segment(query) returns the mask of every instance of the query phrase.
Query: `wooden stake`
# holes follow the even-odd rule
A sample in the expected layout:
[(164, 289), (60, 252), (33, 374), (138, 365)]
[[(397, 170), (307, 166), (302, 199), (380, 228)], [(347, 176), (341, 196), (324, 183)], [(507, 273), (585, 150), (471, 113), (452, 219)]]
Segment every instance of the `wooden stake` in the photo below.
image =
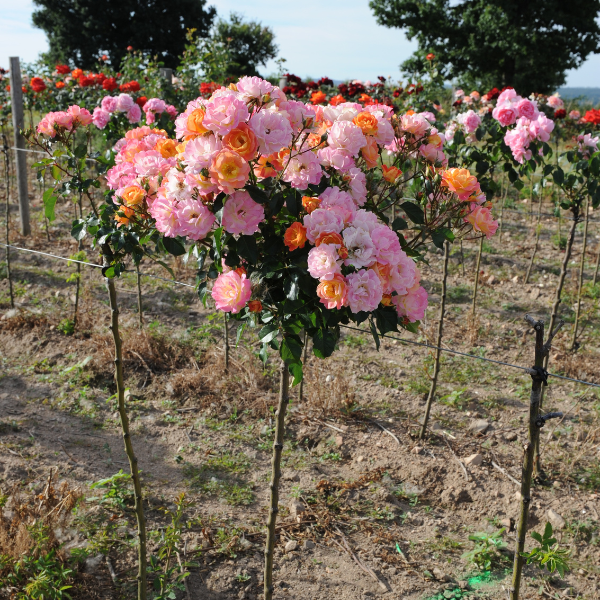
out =
[(229, 368), (229, 340), (228, 317), (228, 313), (225, 312), (223, 313), (224, 317), (224, 349), (225, 371), (227, 372)]
[(139, 265), (137, 262), (135, 265), (136, 270), (137, 288), (138, 313), (139, 317), (139, 325), (142, 329), (144, 324), (143, 311), (143, 306), (141, 288), (141, 278), (139, 269)]
[[(129, 427), (129, 421), (125, 405), (124, 395), (125, 391), (123, 371), (122, 343), (119, 332), (119, 314), (116, 291), (113, 278), (106, 278), (106, 284), (108, 289), (111, 312), (111, 328), (115, 349), (115, 378), (117, 389), (118, 410), (120, 417), (126, 454), (129, 460), (130, 470), (135, 492), (135, 509), (138, 532), (138, 591), (137, 596), (138, 600), (147, 600), (147, 573), (146, 528), (143, 504), (142, 486), (138, 468), (138, 461), (133, 449)], [(109, 264), (105, 257), (105, 267)]]
[[(305, 368), (307, 361), (307, 356), (308, 338), (306, 330), (304, 332), (304, 340), (303, 361), (303, 365)], [(304, 376), (299, 384), (298, 397), (298, 401), (302, 403), (304, 396), (303, 397), (304, 380)]]
[(528, 284), (531, 273), (532, 268), (538, 248), (541, 228), (540, 225), (541, 219), (541, 215), (543, 199), (543, 195), (540, 195), (540, 199), (538, 205), (538, 212), (536, 226), (536, 231), (535, 244), (533, 252), (527, 270), (524, 282), (526, 284)]
[(10, 62), (11, 106), (14, 135), (15, 158), (16, 166), (21, 231), (22, 235), (27, 236), (31, 234), (27, 175), (27, 156), (25, 151), (25, 139), (20, 131), (25, 128), (24, 121), (22, 81), (19, 57), (9, 57)]
[(10, 244), (10, 208), (9, 204), (10, 190), (10, 161), (8, 151), (8, 146), (6, 142), (6, 138), (4, 138), (4, 146), (3, 151), (4, 155), (5, 169), (6, 200), (5, 205), (5, 232), (6, 254), (7, 276), (9, 284), (10, 306), (14, 309), (14, 295), (11, 272), (10, 261), (10, 248), (8, 247)]
[(471, 318), (472, 326), (475, 327), (475, 322), (476, 302), (478, 290), (479, 273), (480, 269), (481, 259), (483, 251), (483, 244), (484, 238), (482, 237), (480, 241), (476, 264), (476, 269), (474, 287), (473, 297), (472, 301)]
[(447, 289), (447, 281), (450, 243), (446, 240), (444, 250), (444, 255), (441, 302), (437, 336), (436, 343), (434, 370), (429, 393), (427, 400), (425, 414), (419, 436), (419, 440), (425, 438), (430, 412), (436, 390), (438, 373), (440, 367), (441, 347)]
[(273, 583), (273, 559), (275, 543), (275, 532), (279, 501), (279, 485), (281, 474), (280, 468), (284, 437), (285, 423), (285, 415), (289, 400), (289, 370), (282, 360), (280, 368), (280, 384), (278, 408), (276, 415), (275, 440), (273, 446), (272, 471), (270, 489), (270, 506), (267, 527), (267, 536), (265, 548), (264, 589), (264, 600), (272, 600), (274, 588)]

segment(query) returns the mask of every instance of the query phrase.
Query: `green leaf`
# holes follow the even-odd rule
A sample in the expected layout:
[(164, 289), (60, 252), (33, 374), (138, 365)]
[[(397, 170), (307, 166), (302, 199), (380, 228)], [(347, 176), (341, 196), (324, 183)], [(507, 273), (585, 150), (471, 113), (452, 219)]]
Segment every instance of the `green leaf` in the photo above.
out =
[(279, 332), (279, 326), (277, 322), (273, 322), (264, 326), (260, 331), (258, 336), (260, 341), (264, 344), (268, 343), (275, 338), (276, 338)]
[(253, 185), (248, 185), (244, 188), (249, 194), (254, 201), (260, 204), (266, 204), (269, 202), (269, 198), (265, 192), (257, 186)]
[(391, 307), (378, 308), (374, 313), (378, 330), (382, 335), (390, 332), (397, 332), (398, 319), (398, 315), (395, 309)]
[(302, 381), (303, 377), (303, 366), (301, 362), (289, 363), (288, 368), (290, 373), (293, 377), (292, 386), (296, 386)]
[(242, 325), (237, 327), (236, 336), (236, 341), (235, 346), (237, 349), (237, 347), (242, 336), (245, 328), (246, 327), (246, 323), (242, 323)]
[(267, 343), (263, 343), (259, 352), (259, 357), (265, 366), (266, 366), (268, 359), (268, 345)]
[(281, 345), (280, 354), (285, 363), (289, 365), (301, 360), (302, 352), (303, 348), (298, 336), (292, 335), (284, 335)]
[(335, 334), (330, 329), (320, 329), (312, 336), (313, 342), (313, 351), (316, 356), (320, 358), (326, 358), (332, 355), (335, 349), (337, 338)]
[(84, 158), (87, 154), (87, 148), (86, 144), (80, 144), (75, 148), (74, 152), (74, 156), (78, 158)]
[(416, 204), (407, 201), (401, 204), (400, 207), (414, 223), (419, 224), (424, 224), (425, 220), (423, 211), (421, 207)]
[(553, 178), (554, 182), (558, 185), (562, 185), (564, 181), (564, 172), (561, 167), (556, 167), (556, 168), (553, 173)]
[(301, 206), (301, 200), (298, 193), (295, 189), (290, 189), (286, 195), (286, 206), (288, 210), (293, 216), (297, 217), (299, 214)]
[(246, 260), (250, 265), (257, 265), (259, 258), (258, 253), (258, 249), (255, 237), (251, 235), (242, 235), (237, 241), (237, 251), (238, 255)]
[(52, 176), (55, 181), (60, 181), (62, 177), (62, 172), (59, 167), (55, 164), (52, 167)]
[(274, 216), (278, 214), (283, 206), (285, 200), (284, 196), (281, 192), (277, 192), (270, 197), (269, 204), (269, 208), (272, 215)]
[(77, 241), (81, 240), (85, 237), (86, 233), (86, 223), (82, 219), (78, 221), (74, 221), (71, 232), (72, 237), (74, 237)]
[(185, 246), (178, 240), (176, 238), (164, 237), (163, 242), (165, 249), (171, 254), (175, 256), (180, 256), (186, 254)]
[(402, 218), (400, 217), (396, 217), (392, 223), (392, 228), (394, 231), (398, 231), (408, 229), (408, 223)]
[(299, 291), (300, 289), (298, 281), (298, 273), (292, 273), (284, 282), (284, 292), (286, 296), (289, 300), (294, 301), (298, 299)]
[(54, 189), (49, 189), (44, 192), (43, 197), (44, 209), (45, 215), (49, 222), (53, 222), (55, 219), (55, 214), (54, 210), (58, 198), (54, 194)]

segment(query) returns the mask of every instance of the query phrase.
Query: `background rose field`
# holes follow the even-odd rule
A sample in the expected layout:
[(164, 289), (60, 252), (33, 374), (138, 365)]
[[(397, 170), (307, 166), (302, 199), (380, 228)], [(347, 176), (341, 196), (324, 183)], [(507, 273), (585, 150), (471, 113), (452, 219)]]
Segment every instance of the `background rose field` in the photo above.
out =
[[(398, 78), (383, 76), (374, 81), (298, 77), (284, 69), (264, 79), (257, 71), (278, 54), (271, 31), (238, 15), (219, 21), (202, 2), (201, 26), (183, 31), (175, 46), (155, 54), (133, 46), (94, 53), (66, 41), (67, 30), (52, 20), (49, 54), (34, 65), (21, 65), (30, 234), (24, 235), (14, 136), (11, 73), (3, 69), (0, 81), (4, 211), (1, 274), (0, 475), (0, 598), (321, 598), (335, 593), (342, 598), (596, 598), (598, 585), (599, 251), (600, 110), (587, 100), (562, 98), (559, 75), (522, 78), (531, 66), (502, 60), (497, 72), (470, 63), (457, 72), (456, 52), (471, 52), (465, 40), (442, 43), (423, 25), (418, 50)], [(373, 2), (374, 15), (389, 27), (416, 27), (403, 3)], [(573, 43), (553, 68), (588, 50)]]

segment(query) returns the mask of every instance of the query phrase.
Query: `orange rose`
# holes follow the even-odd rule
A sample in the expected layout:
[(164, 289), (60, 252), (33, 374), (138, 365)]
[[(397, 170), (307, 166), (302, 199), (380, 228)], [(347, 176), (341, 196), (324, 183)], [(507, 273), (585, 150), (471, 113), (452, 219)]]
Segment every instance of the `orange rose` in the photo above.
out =
[(246, 184), (250, 170), (249, 164), (238, 154), (227, 149), (223, 149), (216, 155), (211, 164), (210, 170), (211, 180), (214, 183), (225, 193), (230, 194), (236, 189), (242, 188)]
[(362, 93), (359, 98), (359, 102), (366, 104), (373, 104), (372, 97), (365, 93)]
[(169, 139), (161, 139), (157, 141), (154, 149), (160, 153), (163, 158), (168, 158), (173, 157), (177, 155), (177, 144), (175, 140)]
[(346, 101), (342, 95), (338, 94), (339, 95), (334, 96), (330, 99), (329, 104), (333, 106), (336, 106)]
[(371, 169), (377, 166), (377, 162), (379, 157), (379, 149), (376, 141), (374, 137), (370, 135), (366, 135), (367, 144), (361, 149), (361, 153), (366, 162), (367, 168)]
[(256, 136), (250, 127), (246, 124), (242, 123), (228, 133), (222, 140), (223, 146), (237, 153), (246, 160), (251, 160), (254, 156), (258, 146), (258, 142)]
[(316, 105), (324, 103), (326, 100), (326, 94), (323, 92), (319, 90), (320, 91), (313, 92), (311, 96), (311, 102)]
[(310, 133), (307, 138), (307, 142), (309, 147), (312, 148), (316, 148), (322, 144), (321, 135), (313, 133)]
[(378, 130), (378, 122), (376, 117), (372, 114), (368, 112), (364, 111), (355, 116), (352, 122), (356, 125), (361, 128), (364, 135), (370, 135), (372, 136), (376, 134)]
[(383, 294), (381, 302), (382, 305), (387, 306), (391, 306), (392, 304), (392, 295), (390, 294)]
[(125, 206), (121, 206), (118, 211), (114, 215), (114, 220), (118, 223), (117, 227), (124, 225), (128, 225), (131, 219), (135, 214), (134, 210)]
[(302, 200), (302, 204), (305, 211), (309, 214), (316, 209), (320, 207), (321, 201), (318, 197), (303, 196)]
[(284, 237), (284, 243), (290, 251), (292, 251), (298, 248), (303, 248), (307, 240), (306, 233), (306, 229), (300, 222), (294, 222), (286, 231)]
[(239, 267), (234, 270), (240, 277), (243, 275), (247, 275), (247, 270), (243, 267)]
[(71, 73), (71, 75), (74, 79), (78, 79), (82, 77), (83, 75), (84, 74), (82, 69), (76, 68), (78, 69), (74, 69)]
[(325, 244), (331, 244), (343, 246), (344, 245), (344, 241), (342, 237), (339, 233), (331, 232), (322, 232), (317, 238), (315, 242), (315, 246), (317, 247), (324, 243)]
[(390, 166), (382, 165), (383, 177), (385, 180), (391, 183), (394, 183), (402, 173), (400, 169), (394, 166)]
[(255, 301), (250, 301), (246, 304), (250, 312), (257, 313), (262, 311), (262, 303), (257, 300), (253, 300)]
[(317, 294), (321, 302), (329, 309), (337, 308), (339, 309), (347, 304), (347, 285), (344, 276), (339, 273), (336, 273), (331, 280), (322, 280), (317, 287)]
[(254, 168), (254, 172), (256, 176), (262, 179), (276, 176), (279, 171), (283, 170), (283, 165), (279, 156), (279, 153), (274, 153), (267, 157), (263, 156), (259, 157), (258, 161)]
[(61, 89), (65, 87), (65, 82), (63, 81), (57, 81), (56, 83), (56, 87), (57, 89)]
[(442, 178), (442, 186), (446, 187), (457, 195), (460, 200), (467, 201), (471, 195), (479, 190), (479, 184), (476, 177), (471, 174), (468, 169), (452, 168), (445, 171)]
[(411, 109), (405, 112), (406, 115), (411, 115), (415, 114), (415, 111)]
[(135, 206), (141, 204), (144, 200), (146, 196), (145, 191), (141, 188), (137, 186), (129, 186), (122, 192), (121, 196), (126, 206), (130, 207)]
[(441, 148), (443, 146), (443, 142), (440, 135), (439, 134), (435, 134), (428, 137), (427, 142), (437, 148)]
[(193, 111), (187, 118), (187, 129), (194, 135), (201, 135), (208, 132), (209, 130), (203, 126), (203, 120), (206, 112), (202, 109), (198, 108)]

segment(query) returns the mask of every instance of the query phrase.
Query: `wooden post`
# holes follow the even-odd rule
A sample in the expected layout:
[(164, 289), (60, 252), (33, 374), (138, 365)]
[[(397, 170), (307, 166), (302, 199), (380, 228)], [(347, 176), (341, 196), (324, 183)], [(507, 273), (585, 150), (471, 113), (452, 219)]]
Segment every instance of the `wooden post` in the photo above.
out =
[(19, 57), (10, 57), (10, 75), (12, 118), (14, 133), (15, 162), (16, 166), (21, 233), (26, 236), (31, 235), (27, 178), (27, 166), (25, 148), (25, 139), (21, 133), (24, 128), (24, 118), (22, 84), (20, 65)]
[(5, 166), (6, 203), (5, 206), (6, 211), (5, 214), (6, 222), (5, 224), (6, 228), (5, 232), (6, 236), (6, 254), (7, 276), (9, 284), (10, 305), (14, 310), (14, 297), (10, 261), (10, 206), (9, 202), (10, 194), (10, 161), (8, 152), (9, 148), (6, 142), (6, 137), (4, 137), (4, 145), (3, 150)]
[(162, 79), (163, 79), (165, 83), (166, 89), (170, 90), (172, 89), (172, 85), (173, 71), (171, 68), (160, 68), (160, 75)]

